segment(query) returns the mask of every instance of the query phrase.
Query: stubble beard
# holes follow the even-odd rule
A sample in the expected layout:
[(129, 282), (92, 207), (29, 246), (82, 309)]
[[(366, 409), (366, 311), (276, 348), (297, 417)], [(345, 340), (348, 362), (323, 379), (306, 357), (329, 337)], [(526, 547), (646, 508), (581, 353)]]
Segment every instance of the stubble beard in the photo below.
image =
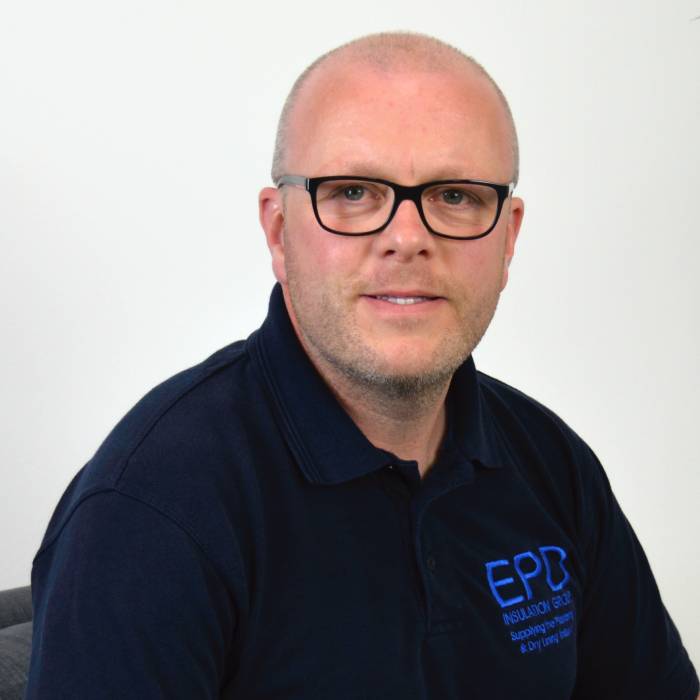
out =
[(348, 386), (371, 395), (375, 401), (393, 405), (410, 403), (415, 410), (429, 403), (445, 389), (458, 367), (468, 358), (483, 336), (494, 315), (501, 290), (488, 290), (478, 301), (470, 300), (461, 306), (459, 313), (461, 332), (453, 332), (442, 339), (429, 361), (425, 362), (422, 370), (404, 374), (389, 366), (386, 359), (364, 340), (358, 326), (351, 313), (343, 305), (344, 298), (340, 287), (333, 291), (320, 285), (314, 290), (314, 281), (304, 280), (297, 273), (294, 256), (287, 256), (287, 279), (291, 304), (307, 351), (317, 363), (319, 359)]

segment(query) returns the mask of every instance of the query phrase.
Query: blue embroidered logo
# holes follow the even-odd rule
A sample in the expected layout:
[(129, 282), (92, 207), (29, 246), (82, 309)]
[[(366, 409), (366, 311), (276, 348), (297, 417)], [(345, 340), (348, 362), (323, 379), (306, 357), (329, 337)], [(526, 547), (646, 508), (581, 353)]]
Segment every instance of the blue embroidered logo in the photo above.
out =
[[(530, 550), (514, 555), (512, 566), (521, 582), (525, 595), (520, 594), (506, 599), (502, 597), (497, 589), (503, 586), (514, 583), (514, 578), (510, 576), (502, 576), (497, 579), (494, 570), (511, 566), (509, 561), (505, 559), (496, 560), (486, 563), (487, 578), (492, 594), (499, 604), (503, 608), (522, 602), (526, 597), (529, 601), (533, 595), (529, 581), (539, 576), (544, 568), (547, 583), (550, 589), (554, 592), (561, 590), (571, 577), (563, 562), (567, 557), (565, 550), (556, 546), (543, 546), (538, 548), (540, 555), (539, 557)], [(555, 559), (560, 572), (553, 574), (550, 556)], [(526, 565), (525, 561), (532, 562)]]
[[(545, 648), (558, 645), (561, 641), (571, 637), (574, 623), (573, 596), (570, 590), (564, 588), (571, 577), (566, 565), (567, 555), (563, 548), (551, 545), (538, 547), (536, 553), (530, 550), (515, 554), (511, 562), (507, 558), (485, 562), (487, 581), (492, 594), (501, 609), (510, 608), (502, 613), (503, 622), (508, 629), (527, 621), (528, 626), (509, 630), (509, 637), (512, 642), (519, 643), (520, 653), (540, 652)], [(532, 584), (539, 579), (544, 579), (549, 590), (545, 597), (533, 601)], [(512, 608), (523, 601), (532, 601), (527, 604)]]

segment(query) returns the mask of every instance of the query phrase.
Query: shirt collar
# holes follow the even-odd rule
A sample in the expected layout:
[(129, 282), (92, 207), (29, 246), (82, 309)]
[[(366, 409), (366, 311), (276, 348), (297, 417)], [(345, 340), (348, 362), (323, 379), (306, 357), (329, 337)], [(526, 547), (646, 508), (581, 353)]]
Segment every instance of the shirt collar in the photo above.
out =
[[(398, 458), (388, 451), (373, 446), (342, 407), (315, 368), (299, 341), (288, 315), (280, 285), (276, 284), (272, 290), (267, 317), (261, 327), (249, 338), (250, 347), (261, 368), (264, 380), (272, 395), (288, 445), (306, 478), (313, 483), (335, 484), (359, 477), (396, 462)], [(450, 462), (468, 460), (479, 466), (493, 468), (501, 465), (492, 424), (479, 384), (478, 374), (471, 356), (455, 372), (447, 397), (448, 426), (439, 461), (445, 458)]]

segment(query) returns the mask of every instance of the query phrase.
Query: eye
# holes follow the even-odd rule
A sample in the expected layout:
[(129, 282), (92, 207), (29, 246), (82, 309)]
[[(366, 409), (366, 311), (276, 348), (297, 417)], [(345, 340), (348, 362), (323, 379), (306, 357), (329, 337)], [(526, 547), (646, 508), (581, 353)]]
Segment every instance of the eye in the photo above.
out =
[(362, 180), (346, 179), (348, 180), (330, 180), (320, 184), (317, 191), (317, 202), (323, 202), (332, 203), (336, 206), (353, 207), (367, 206), (385, 201), (390, 192), (389, 188), (380, 184)]
[(363, 196), (365, 192), (365, 188), (361, 185), (354, 184), (346, 186), (342, 190), (343, 196), (347, 199), (353, 201), (359, 201)]
[(473, 198), (469, 198), (467, 194), (464, 191), (455, 189), (446, 189), (441, 194), (442, 200), (446, 203), (452, 205), (458, 205), (463, 203), (467, 200), (473, 202)]
[(483, 207), (492, 195), (492, 191), (477, 184), (467, 184), (451, 183), (431, 188), (424, 193), (425, 200), (436, 207), (441, 207), (447, 210), (457, 209), (461, 210), (479, 208)]

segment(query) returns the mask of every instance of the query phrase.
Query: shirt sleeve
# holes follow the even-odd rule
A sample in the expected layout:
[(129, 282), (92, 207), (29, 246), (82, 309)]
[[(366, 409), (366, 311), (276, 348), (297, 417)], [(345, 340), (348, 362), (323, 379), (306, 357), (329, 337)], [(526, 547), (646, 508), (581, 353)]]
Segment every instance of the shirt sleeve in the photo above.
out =
[(229, 646), (235, 623), (235, 610), (225, 585), (193, 538), (174, 521), (150, 505), (111, 489), (90, 495), (77, 506), (57, 537), (36, 556), (32, 571), (32, 590), (34, 611), (33, 640), (26, 700), (101, 698), (163, 698), (182, 699), (218, 698), (226, 671)]
[(586, 448), (588, 457), (583, 482), (582, 522), (585, 543), (586, 577), (578, 635), (578, 668), (576, 689), (572, 697), (576, 700), (696, 700), (698, 693), (698, 678), (676, 628), (663, 603), (647, 558), (631, 526), (615, 498), (604, 470), (593, 452)]

